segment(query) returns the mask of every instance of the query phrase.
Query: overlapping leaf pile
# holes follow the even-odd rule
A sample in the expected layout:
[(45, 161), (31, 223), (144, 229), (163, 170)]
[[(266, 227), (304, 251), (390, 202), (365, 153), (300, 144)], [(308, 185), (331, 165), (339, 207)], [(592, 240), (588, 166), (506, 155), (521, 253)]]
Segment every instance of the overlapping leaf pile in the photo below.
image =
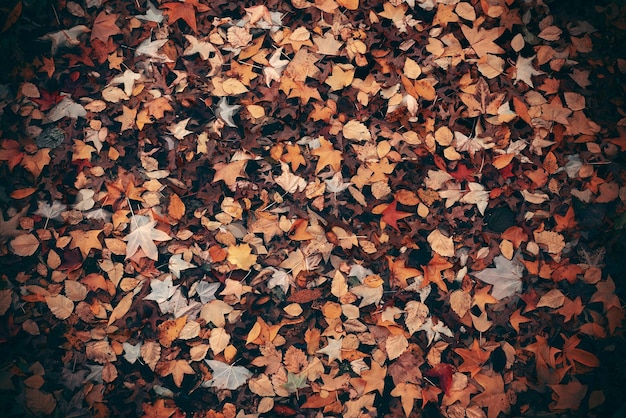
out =
[[(598, 231), (624, 227), (625, 175), (619, 161), (626, 149), (620, 101), (600, 103), (618, 119), (593, 120), (594, 86), (608, 76), (623, 80), (626, 62), (609, 54), (604, 62), (591, 54), (604, 35), (587, 20), (557, 20), (543, 2), (406, 0), (384, 2), (351, 0), (242, 2), (85, 0), (59, 3), (57, 28), (39, 38), (51, 50), (22, 65), (19, 84), (2, 88), (4, 123), (0, 142), (3, 218), (0, 228), (5, 271), (0, 296), (4, 346), (15, 350), (0, 372), (0, 389), (14, 398), (10, 415), (180, 416), (191, 413), (212, 417), (292, 415), (358, 417), (439, 414), (452, 417), (538, 414), (544, 412), (605, 416), (617, 405), (605, 376), (616, 365), (604, 361), (622, 340), (624, 312), (614, 280), (605, 270)], [(623, 28), (616, 5), (597, 8), (596, 22)]]

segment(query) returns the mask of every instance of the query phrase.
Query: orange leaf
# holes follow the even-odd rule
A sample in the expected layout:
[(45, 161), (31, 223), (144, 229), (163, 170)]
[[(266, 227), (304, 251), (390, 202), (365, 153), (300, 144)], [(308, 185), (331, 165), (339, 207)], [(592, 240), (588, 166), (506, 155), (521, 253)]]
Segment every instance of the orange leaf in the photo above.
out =
[(174, 193), (170, 197), (170, 201), (168, 207), (168, 212), (171, 217), (177, 220), (179, 220), (183, 217), (185, 213), (185, 209), (186, 209), (184, 204), (178, 195)]
[(158, 329), (159, 331), (159, 341), (163, 347), (169, 348), (173, 341), (177, 339), (187, 320), (187, 316), (183, 316), (174, 320), (170, 320), (166, 321), (159, 325)]
[(382, 220), (385, 222), (397, 231), (400, 232), (400, 230), (397, 224), (397, 221), (413, 215), (412, 213), (397, 211), (397, 200), (395, 200), (385, 208), (382, 212)]
[(453, 264), (448, 261), (437, 253), (435, 253), (433, 257), (428, 264), (424, 269), (424, 279), (421, 286), (422, 288), (426, 286), (431, 283), (435, 283), (444, 293), (448, 291), (446, 284), (443, 280), (441, 272), (453, 266)]
[(288, 235), (292, 240), (297, 241), (303, 241), (313, 239), (313, 235), (307, 231), (308, 225), (308, 219), (297, 219), (292, 225), (288, 231)]
[(38, 189), (36, 188), (31, 188), (33, 187), (30, 188), (18, 189), (14, 191), (10, 194), (10, 197), (17, 200), (22, 199), (31, 195)]

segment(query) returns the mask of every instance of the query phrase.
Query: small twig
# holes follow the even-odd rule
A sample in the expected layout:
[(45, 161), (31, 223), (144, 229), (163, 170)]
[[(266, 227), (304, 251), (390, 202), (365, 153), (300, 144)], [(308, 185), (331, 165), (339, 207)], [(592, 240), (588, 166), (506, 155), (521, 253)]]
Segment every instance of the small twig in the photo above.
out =
[(61, 26), (61, 23), (56, 10), (53, 4), (50, 4), (51, 7), (55, 16), (56, 20), (58, 25)]

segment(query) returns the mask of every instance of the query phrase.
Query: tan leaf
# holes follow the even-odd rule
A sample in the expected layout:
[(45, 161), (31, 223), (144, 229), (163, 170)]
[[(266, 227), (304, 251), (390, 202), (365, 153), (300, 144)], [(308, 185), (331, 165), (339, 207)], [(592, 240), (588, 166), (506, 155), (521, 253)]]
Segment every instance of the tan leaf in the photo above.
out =
[(55, 317), (59, 319), (64, 320), (68, 318), (72, 313), (74, 309), (74, 304), (72, 300), (62, 295), (58, 295), (54, 296), (45, 296), (46, 304), (47, 302), (48, 307)]
[(454, 243), (452, 237), (447, 237), (436, 228), (433, 232), (431, 232), (427, 238), (428, 243), (431, 245), (432, 250), (442, 256), (447, 257), (451, 257), (455, 255), (454, 247)]
[(455, 9), (455, 13), (460, 17), (473, 23), (476, 19), (476, 13), (474, 7), (468, 2), (459, 2)]
[(535, 240), (538, 244), (542, 244), (546, 246), (549, 253), (554, 254), (558, 254), (564, 249), (565, 245), (564, 237), (560, 234), (556, 232), (548, 231), (544, 231), (540, 232), (534, 232), (534, 236)]
[(230, 342), (230, 336), (224, 328), (215, 328), (211, 330), (211, 334), (209, 338), (209, 341), (211, 349), (215, 355), (220, 354), (227, 347)]
[(159, 334), (159, 341), (163, 347), (168, 348), (172, 345), (173, 341), (179, 337), (180, 333), (184, 326), (187, 321), (187, 316), (183, 316), (174, 320), (169, 320), (164, 322), (158, 326)]
[(130, 292), (121, 299), (113, 310), (110, 317), (107, 325), (109, 326), (118, 319), (122, 319), (126, 314), (130, 308), (132, 303), (134, 294)]
[(275, 396), (274, 390), (272, 386), (272, 382), (266, 374), (263, 374), (258, 377), (249, 380), (248, 384), (251, 391), (256, 394), (260, 396), (267, 397)]
[(87, 343), (85, 351), (87, 358), (95, 361), (102, 364), (107, 364), (105, 363), (116, 361), (117, 357), (113, 349), (110, 344), (107, 340), (100, 340)]
[(536, 306), (539, 307), (560, 308), (564, 304), (565, 300), (565, 295), (558, 289), (552, 289), (541, 297)]
[(395, 335), (392, 335), (387, 338), (385, 345), (385, 349), (387, 353), (389, 360), (393, 360), (397, 358), (401, 355), (407, 350), (408, 346), (408, 341), (403, 334), (399, 334)]
[(350, 139), (361, 141), (367, 141), (371, 139), (371, 135), (366, 125), (362, 123), (355, 120), (351, 120), (345, 124), (343, 128), (343, 135), (345, 138)]
[(555, 41), (559, 40), (562, 33), (562, 30), (556, 26), (549, 26), (545, 28), (537, 35), (538, 37), (547, 41)]
[(156, 365), (160, 358), (161, 352), (161, 345), (154, 341), (146, 341), (141, 347), (140, 353), (143, 360), (149, 366), (151, 370), (154, 370)]
[(33, 234), (27, 234), (18, 236), (12, 240), (9, 244), (11, 248), (13, 253), (16, 255), (25, 257), (33, 255), (39, 247), (39, 241)]
[(65, 280), (65, 293), (72, 301), (76, 302), (84, 300), (88, 292), (86, 286), (76, 281), (70, 280)]
[(206, 356), (211, 345), (207, 344), (201, 344), (196, 346), (195, 346), (190, 349), (190, 357), (192, 361), (199, 361), (203, 360)]
[(194, 320), (190, 320), (190, 321), (186, 323), (180, 333), (178, 338), (182, 340), (187, 340), (192, 339), (198, 336), (200, 331), (200, 324)]
[(422, 71), (420, 67), (417, 62), (416, 62), (410, 58), (407, 57), (404, 65), (403, 72), (406, 77), (410, 79), (417, 79), (422, 73)]
[(464, 317), (471, 307), (472, 303), (472, 297), (467, 293), (462, 290), (454, 290), (450, 295), (450, 305), (453, 311), (460, 317)]

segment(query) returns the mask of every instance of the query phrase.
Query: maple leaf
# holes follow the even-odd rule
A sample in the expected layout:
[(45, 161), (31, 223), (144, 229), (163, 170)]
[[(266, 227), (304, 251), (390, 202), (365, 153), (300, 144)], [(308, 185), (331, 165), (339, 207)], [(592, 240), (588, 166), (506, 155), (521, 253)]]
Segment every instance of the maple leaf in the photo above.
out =
[(394, 261), (391, 256), (386, 256), (387, 261), (389, 265), (390, 278), (390, 282), (395, 285), (397, 283), (402, 290), (408, 286), (408, 279), (416, 278), (422, 275), (421, 271), (415, 268), (407, 267), (405, 266), (406, 261), (397, 257)]
[(136, 73), (129, 69), (126, 69), (123, 74), (118, 76), (114, 77), (108, 85), (115, 85), (124, 84), (124, 93), (128, 96), (130, 96), (133, 90), (134, 85), (135, 81), (141, 79), (141, 73)]
[(397, 206), (398, 202), (394, 199), (382, 212), (382, 220), (387, 224), (397, 231), (400, 232), (397, 222), (398, 220), (406, 218), (413, 215), (412, 213), (398, 211)]
[(187, 118), (176, 123), (173, 123), (168, 126), (169, 132), (177, 139), (181, 140), (189, 134), (194, 132), (186, 129), (186, 127), (191, 118)]
[(151, 280), (150, 285), (151, 289), (151, 293), (144, 297), (144, 300), (152, 300), (156, 302), (160, 305), (164, 303), (172, 297), (178, 287), (173, 285), (173, 281), (171, 275), (167, 275), (167, 277), (163, 280), (155, 279)]
[(241, 107), (241, 105), (229, 105), (227, 97), (222, 97), (219, 102), (218, 107), (216, 111), (216, 115), (222, 119), (226, 124), (228, 126), (233, 127), (237, 127), (233, 120), (233, 117), (238, 111)]
[(537, 55), (525, 58), (520, 55), (519, 54), (515, 65), (516, 69), (516, 73), (514, 81), (515, 85), (519, 80), (524, 81), (530, 88), (534, 87), (531, 77), (534, 76), (544, 74), (543, 72), (535, 69), (532, 63), (536, 56)]
[(328, 343), (326, 347), (317, 350), (316, 353), (323, 354), (327, 355), (329, 364), (335, 359), (341, 362), (342, 360), (342, 346), (343, 338), (336, 339), (332, 338), (328, 338), (327, 341)]
[(472, 274), (482, 281), (493, 285), (491, 293), (494, 298), (500, 300), (518, 293), (522, 290), (522, 281), (521, 279), (524, 269), (523, 265), (514, 256), (513, 260), (509, 260), (503, 256), (501, 255), (494, 258), (495, 268), (488, 268), (477, 273)]
[(249, 244), (241, 244), (234, 246), (229, 246), (228, 251), (227, 261), (230, 263), (243, 270), (249, 270), (257, 261), (257, 255), (252, 254), (252, 249)]
[(232, 307), (221, 300), (214, 299), (210, 301), (204, 305), (199, 316), (200, 318), (204, 320), (208, 323), (213, 323), (217, 327), (221, 327), (225, 326), (226, 322), (224, 316), (228, 314), (233, 311)]
[(142, 342), (140, 342), (135, 345), (133, 345), (125, 341), (122, 345), (124, 350), (124, 357), (130, 364), (134, 364), (136, 362), (140, 355), (141, 350)]
[(456, 348), (454, 351), (463, 358), (463, 362), (458, 369), (459, 372), (469, 372), (471, 377), (473, 377), (482, 370), (482, 366), (489, 360), (491, 353), (482, 349), (479, 344), (478, 339), (475, 339), (470, 349), (460, 348)]
[(242, 177), (246, 177), (245, 171), (244, 171), (248, 161), (246, 159), (233, 161), (229, 163), (225, 163), (219, 162), (214, 165), (215, 173), (212, 183), (215, 183), (221, 180), (223, 180), (227, 186), (233, 188), (236, 184), (237, 178)]
[(427, 286), (431, 283), (435, 283), (441, 291), (446, 292), (448, 291), (447, 287), (442, 277), (442, 271), (452, 267), (454, 265), (445, 258), (441, 256), (436, 252), (433, 257), (425, 267), (424, 265), (424, 279), (420, 286), (422, 288)]
[(428, 317), (421, 327), (419, 327), (418, 331), (424, 331), (427, 333), (428, 343), (429, 345), (441, 339), (441, 335), (445, 335), (451, 337), (454, 335), (451, 330), (440, 321), (436, 323), (432, 320), (432, 317)]
[(51, 49), (51, 54), (55, 56), (59, 49), (59, 48), (79, 45), (81, 43), (79, 36), (90, 31), (90, 29), (84, 25), (77, 25), (67, 30), (63, 30), (46, 34), (38, 39), (44, 40), (48, 40), (52, 42)]
[(68, 117), (72, 119), (83, 118), (87, 115), (86, 109), (80, 104), (75, 102), (71, 99), (69, 95), (62, 93), (63, 98), (47, 115), (47, 119), (52, 122), (56, 122), (64, 117)]
[(403, 4), (394, 5), (390, 2), (385, 2), (383, 5), (383, 12), (378, 13), (380, 14), (378, 15), (387, 19), (392, 20), (393, 24), (398, 28), (400, 33), (406, 32), (405, 15), (406, 10), (406, 6)]
[(488, 418), (497, 418), (500, 413), (508, 414), (510, 411), (510, 402), (507, 396), (504, 392), (504, 382), (500, 374), (492, 371), (477, 374), (474, 378), (483, 388), (483, 392), (473, 398), (473, 402), (482, 407), (488, 407)]
[(564, 341), (561, 353), (568, 362), (573, 364), (575, 361), (588, 367), (598, 367), (600, 364), (600, 360), (593, 354), (587, 351), (577, 348), (576, 348), (582, 340), (576, 334), (568, 339), (566, 335), (562, 334), (561, 335)]
[(160, 48), (168, 42), (168, 39), (158, 39), (152, 42), (149, 36), (139, 45), (135, 51), (135, 55), (138, 57), (144, 55), (152, 59), (157, 62), (172, 62), (172, 60), (166, 55), (162, 53), (158, 52)]
[(4, 215), (0, 211), (0, 243), (4, 243), (10, 238), (26, 233), (26, 231), (21, 230), (17, 229), (20, 224), (20, 218), (26, 215), (28, 211), (28, 207), (24, 207), (20, 212), (16, 213), (7, 220), (4, 219)]
[(158, 249), (153, 241), (167, 241), (173, 239), (168, 234), (155, 228), (157, 221), (149, 219), (151, 217), (140, 215), (136, 215), (132, 217), (131, 227), (131, 231), (128, 235), (124, 237), (124, 241), (128, 242), (126, 249), (126, 259), (130, 258), (141, 248), (147, 257), (154, 260), (158, 260)]
[(407, 382), (398, 383), (390, 393), (390, 395), (396, 397), (400, 397), (403, 410), (406, 416), (409, 417), (414, 407), (414, 403), (416, 399), (422, 399), (422, 390), (416, 384)]
[(91, 231), (74, 230), (69, 232), (70, 236), (72, 237), (72, 241), (69, 248), (80, 248), (81, 253), (84, 259), (89, 253), (91, 249), (102, 249), (102, 245), (98, 239), (98, 236), (104, 231), (101, 229), (99, 230), (89, 230)]
[(269, 65), (264, 68), (263, 72), (265, 76), (265, 81), (267, 86), (270, 87), (272, 81), (281, 81), (281, 76), (283, 71), (290, 62), (289, 60), (285, 60), (281, 59), (283, 48), (281, 47), (275, 50), (268, 61)]
[(168, 22), (170, 25), (181, 19), (196, 33), (197, 31), (197, 27), (195, 11), (195, 6), (199, 4), (195, 1), (188, 1), (172, 2), (164, 3), (160, 6), (166, 10), (165, 13), (168, 17)]
[(307, 378), (306, 374), (296, 374), (289, 371), (287, 375), (287, 383), (283, 384), (283, 388), (289, 393), (299, 392), (297, 390), (307, 387)]
[(107, 14), (103, 9), (98, 15), (94, 21), (91, 36), (91, 41), (92, 43), (95, 39), (99, 39), (106, 43), (110, 37), (122, 33), (121, 29), (116, 25), (116, 21), (119, 16), (118, 14)]
[(325, 83), (331, 87), (330, 91), (336, 91), (341, 90), (346, 87), (351, 85), (353, 79), (355, 74), (355, 69), (351, 65), (347, 66), (334, 65), (330, 76), (326, 78)]
[(327, 166), (329, 166), (336, 172), (340, 170), (341, 162), (343, 159), (342, 152), (335, 149), (332, 143), (324, 138), (321, 135), (318, 139), (321, 146), (312, 150), (311, 154), (319, 157), (316, 167), (315, 172), (317, 175), (321, 170)]
[(487, 54), (502, 54), (506, 51), (494, 42), (494, 41), (504, 33), (504, 28), (496, 27), (490, 29), (486, 29), (481, 26), (475, 27), (470, 27), (465, 25), (461, 25), (462, 32), (480, 59)]
[(181, 387), (183, 379), (185, 374), (190, 374), (192, 375), (196, 373), (193, 369), (189, 364), (187, 360), (178, 359), (170, 361), (162, 362), (158, 364), (156, 370), (160, 375), (164, 377), (170, 375), (172, 375), (174, 382), (177, 387)]
[(314, 44), (317, 46), (317, 53), (324, 55), (328, 55), (333, 56), (339, 55), (339, 50), (344, 42), (336, 40), (336, 39), (332, 31), (328, 31), (323, 37), (319, 36), (314, 36), (313, 39)]
[(168, 267), (170, 271), (176, 278), (180, 278), (180, 271), (196, 267), (197, 266), (183, 259), (183, 254), (176, 254), (169, 258)]
[(550, 410), (577, 410), (579, 407), (586, 394), (588, 389), (588, 385), (582, 385), (579, 381), (572, 379), (573, 380), (566, 384), (548, 385), (554, 392), (553, 397), (557, 402), (550, 405)]
[(241, 366), (233, 366), (219, 361), (206, 359), (205, 361), (213, 371), (212, 379), (203, 382), (202, 387), (214, 387), (218, 389), (223, 389), (234, 390), (245, 384), (248, 379), (252, 376), (252, 372)]
[(453, 370), (451, 365), (446, 363), (439, 363), (431, 369), (425, 372), (426, 375), (432, 377), (437, 377), (439, 385), (446, 395), (449, 395), (452, 385)]
[(157, 418), (168, 418), (175, 414), (179, 409), (175, 407), (166, 406), (164, 398), (159, 398), (152, 404), (146, 403), (142, 403), (142, 409), (146, 416)]
[(147, 1), (147, 9), (145, 15), (136, 15), (135, 17), (140, 20), (154, 22), (158, 24), (163, 21), (163, 12), (156, 7), (151, 1)]
[(50, 109), (55, 105), (59, 103), (64, 97), (64, 95), (62, 95), (57, 91), (49, 91), (45, 89), (41, 88), (39, 90), (41, 97), (31, 98), (33, 102), (38, 104), (41, 111), (46, 111)]

